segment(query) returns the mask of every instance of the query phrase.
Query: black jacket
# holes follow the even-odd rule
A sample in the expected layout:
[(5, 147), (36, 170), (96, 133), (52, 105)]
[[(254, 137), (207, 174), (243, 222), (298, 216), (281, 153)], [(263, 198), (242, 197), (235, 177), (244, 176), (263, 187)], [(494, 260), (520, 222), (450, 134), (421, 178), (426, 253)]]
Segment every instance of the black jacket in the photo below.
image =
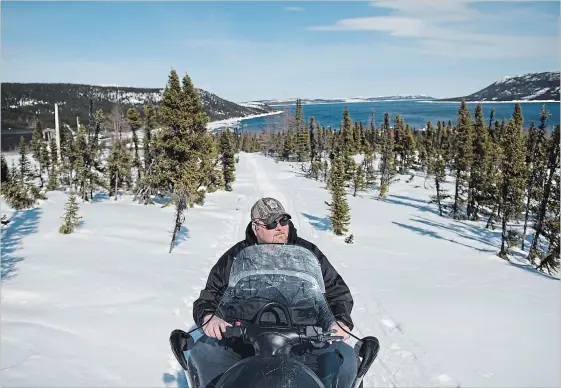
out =
[[(348, 326), (351, 331), (354, 326), (350, 315), (354, 303), (349, 288), (341, 277), (329, 262), (325, 255), (312, 243), (297, 236), (297, 231), (292, 222), (289, 222), (289, 229), (288, 244), (295, 244), (306, 248), (315, 254), (321, 266), (326, 292), (326, 299), (335, 318)], [(228, 283), (232, 262), (239, 251), (248, 246), (257, 244), (256, 237), (252, 230), (250, 221), (246, 229), (246, 238), (233, 246), (226, 252), (221, 257), (211, 270), (205, 288), (201, 292), (199, 297), (193, 304), (193, 317), (197, 325), (201, 326), (203, 317), (207, 314), (215, 312)]]

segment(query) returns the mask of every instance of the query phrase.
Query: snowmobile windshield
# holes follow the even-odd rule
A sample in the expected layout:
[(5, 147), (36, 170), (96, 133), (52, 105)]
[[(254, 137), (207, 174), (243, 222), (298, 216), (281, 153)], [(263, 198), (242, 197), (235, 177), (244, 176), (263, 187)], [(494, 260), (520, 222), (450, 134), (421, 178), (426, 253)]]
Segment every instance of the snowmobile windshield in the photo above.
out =
[(320, 265), (316, 257), (310, 250), (296, 245), (260, 244), (247, 247), (240, 251), (233, 261), (230, 273), (228, 286), (217, 309), (216, 314), (227, 321), (238, 321), (248, 323), (261, 323), (285, 326), (289, 324), (296, 325), (313, 325), (328, 330), (335, 320), (325, 298), (325, 288)]

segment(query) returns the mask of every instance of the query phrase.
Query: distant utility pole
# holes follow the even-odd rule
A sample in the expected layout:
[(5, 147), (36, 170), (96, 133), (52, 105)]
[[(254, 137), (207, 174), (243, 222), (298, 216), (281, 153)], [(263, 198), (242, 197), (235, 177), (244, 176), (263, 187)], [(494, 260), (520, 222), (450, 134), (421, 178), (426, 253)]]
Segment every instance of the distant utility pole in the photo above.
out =
[(57, 152), (57, 156), (58, 162), (60, 165), (61, 161), (61, 154), (60, 133), (59, 121), (58, 110), (58, 105), (59, 104), (55, 103), (55, 132), (56, 138)]

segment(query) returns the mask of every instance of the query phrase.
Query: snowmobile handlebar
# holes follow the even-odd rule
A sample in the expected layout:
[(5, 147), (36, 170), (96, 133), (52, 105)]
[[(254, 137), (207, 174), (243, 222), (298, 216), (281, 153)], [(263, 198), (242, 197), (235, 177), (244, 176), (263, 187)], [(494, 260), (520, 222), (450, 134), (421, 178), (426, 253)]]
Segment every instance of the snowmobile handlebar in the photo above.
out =
[(322, 328), (318, 326), (284, 326), (248, 323), (241, 326), (227, 326), (223, 337), (234, 338), (238, 338), (245, 342), (252, 344), (255, 349), (256, 353), (267, 353), (271, 355), (280, 354), (288, 354), (293, 346), (302, 344), (306, 342), (313, 342), (320, 343), (330, 341), (343, 340), (345, 337), (331, 335), (332, 331), (324, 332)]

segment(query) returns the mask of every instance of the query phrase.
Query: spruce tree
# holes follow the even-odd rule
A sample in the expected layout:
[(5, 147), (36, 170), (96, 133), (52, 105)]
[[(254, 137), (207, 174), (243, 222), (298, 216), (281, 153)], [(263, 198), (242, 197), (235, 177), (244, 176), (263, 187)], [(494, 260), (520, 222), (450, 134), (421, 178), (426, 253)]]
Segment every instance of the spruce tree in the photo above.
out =
[(32, 191), (29, 185), (23, 184), (17, 178), (17, 174), (19, 173), (16, 168), (12, 168), (9, 181), (2, 183), (1, 192), (9, 206), (16, 210), (20, 210), (30, 208), (36, 205), (37, 196)]
[(73, 168), (75, 172), (74, 181), (75, 189), (79, 194), (79, 196), (85, 201), (89, 200), (87, 195), (89, 178), (88, 169), (88, 158), (87, 133), (84, 125), (80, 123), (79, 128), (73, 143), (73, 155), (74, 161)]
[(77, 198), (73, 190), (69, 195), (67, 202), (65, 206), (65, 213), (62, 218), (63, 220), (62, 224), (59, 229), (59, 232), (63, 234), (69, 234), (73, 233), (74, 229), (79, 226), (81, 217), (78, 214), (79, 207), (77, 202)]
[(157, 178), (155, 175), (155, 165), (152, 144), (152, 133), (156, 126), (156, 112), (151, 102), (144, 109), (144, 134), (142, 142), (144, 165), (142, 169), (143, 170), (143, 174), (137, 184), (134, 200), (145, 205), (153, 204), (152, 197), (155, 194), (157, 185)]
[(356, 196), (357, 192), (362, 191), (366, 188), (365, 175), (364, 171), (363, 166), (364, 165), (360, 164), (355, 168), (355, 173), (353, 177), (353, 196), (357, 197)]
[(454, 176), (456, 180), (455, 187), (455, 191), (453, 209), (453, 218), (456, 219), (460, 218), (460, 205), (465, 202), (470, 203), (469, 191), (467, 200), (464, 199), (464, 194), (468, 191), (469, 179), (469, 174), (473, 160), (473, 124), (470, 117), (470, 114), (464, 98), (458, 111), (457, 126), (454, 138), (453, 167)]
[(136, 169), (136, 179), (137, 185), (139, 184), (142, 176), (142, 168), (139, 153), (139, 141), (138, 137), (137, 132), (142, 126), (142, 122), (140, 116), (135, 108), (128, 108), (126, 119), (127, 117), (128, 124), (132, 132), (132, 136), (134, 148), (134, 154), (132, 163), (132, 167)]
[(296, 103), (296, 107), (293, 127), (295, 143), (295, 148), (297, 156), (297, 162), (303, 162), (309, 160), (311, 152), (310, 139), (308, 129), (306, 126), (303, 110), (302, 104), (299, 98)]
[[(118, 198), (118, 193), (119, 189), (126, 187), (130, 188), (132, 185), (131, 173), (132, 159), (129, 151), (123, 146), (121, 141), (116, 137), (113, 142), (113, 147), (107, 159), (106, 175), (109, 181), (109, 196), (115, 196), (115, 202)], [(149, 203), (150, 199), (144, 197), (145, 203)]]
[(375, 155), (372, 151), (368, 151), (365, 155), (362, 164), (365, 177), (364, 178), (365, 188), (369, 188), (373, 187), (375, 183), (377, 178), (376, 173), (374, 166)]
[(31, 184), (33, 177), (32, 169), (31, 164), (27, 156), (27, 146), (25, 140), (23, 136), (21, 136), (19, 146), (19, 179), (22, 184), (27, 185)]
[(341, 150), (343, 158), (344, 168), (344, 178), (345, 182), (352, 181), (355, 172), (355, 168), (356, 164), (353, 157), (354, 156), (356, 147), (354, 139), (352, 125), (352, 121), (349, 112), (348, 107), (346, 106), (343, 113), (343, 117), (340, 134), (342, 142)]
[(548, 142), (547, 149), (547, 175), (534, 225), (534, 230), (535, 230), (527, 259), (533, 264), (535, 263), (535, 258), (541, 256), (538, 249), (540, 238), (546, 229), (546, 225), (548, 205), (555, 190), (554, 179), (557, 172), (560, 167), (560, 126), (557, 124)]
[(344, 174), (344, 167), (345, 169), (343, 158), (341, 155), (337, 155), (332, 166), (329, 179), (330, 183), (330, 188), (332, 199), (331, 203), (326, 203), (330, 210), (330, 214), (328, 218), (331, 222), (334, 234), (339, 236), (344, 234), (348, 231), (348, 227), (350, 223), (350, 208), (347, 202), (346, 196)]
[(547, 248), (542, 257), (539, 264), (535, 269), (552, 274), (559, 271), (560, 265), (560, 244), (559, 240), (560, 230), (560, 176), (558, 172), (554, 172), (551, 184), (551, 195), (547, 204), (546, 218), (543, 223), (543, 232), (547, 239)]
[(501, 198), (502, 204), (502, 221), (501, 250), (498, 256), (507, 259), (507, 249), (506, 245), (508, 237), (509, 231), (507, 227), (508, 222), (516, 218), (519, 213), (522, 209), (522, 204), (525, 182), (524, 166), (525, 156), (523, 137), (523, 122), (518, 118), (514, 114), (508, 125), (502, 141), (503, 145), (504, 155), (502, 167), (501, 171), (502, 175)]
[(44, 167), (44, 155), (43, 157), (44, 143), (42, 133), (42, 129), (40, 121), (37, 121), (35, 125), (30, 144), (30, 149), (32, 153), (33, 158), (36, 160), (39, 165), (39, 172), (37, 176), (40, 180), (40, 187), (42, 188), (44, 183), (42, 175)]
[(409, 161), (410, 155), (413, 151), (412, 144), (410, 137), (405, 128), (403, 119), (400, 115), (396, 115), (394, 121), (394, 153), (399, 155), (399, 160), (395, 160), (395, 166), (397, 171), (402, 174), (406, 174), (407, 170), (409, 166)]
[(218, 137), (212, 144), (210, 155), (212, 160), (215, 160), (213, 169), (210, 171), (206, 192), (210, 193), (214, 192), (220, 189), (225, 189), (224, 172), (219, 150), (220, 144), (220, 137)]
[(443, 182), (446, 180), (445, 159), (444, 160), (442, 149), (438, 148), (434, 150), (432, 162), (436, 192), (436, 196), (432, 200), (437, 203), (439, 211), (440, 216), (443, 216), (443, 201), (450, 197), (447, 192), (443, 187)]
[(484, 121), (481, 104), (477, 104), (475, 111), (475, 137), (473, 143), (473, 159), (471, 167), (469, 186), (469, 195), (470, 201), (467, 207), (467, 213), (468, 219), (475, 220), (478, 218), (478, 211), (480, 206), (486, 203), (485, 199), (489, 180), (486, 167), (489, 162), (489, 149), (491, 145), (486, 125)]
[(318, 126), (313, 115), (309, 119), (309, 127), (308, 129), (310, 145), (310, 159), (312, 163), (321, 159), (320, 145), (319, 142)]
[(384, 121), (381, 130), (380, 138), (381, 146), (381, 151), (380, 174), (381, 175), (380, 198), (385, 198), (388, 191), (389, 191), (389, 187), (395, 174), (394, 161), (394, 137), (391, 130), (389, 122), (390, 122), (389, 114), (385, 112)]
[[(184, 75), (182, 87), (176, 71), (172, 70), (169, 75), (168, 82), (164, 90), (158, 112), (159, 121), (163, 127), (154, 140), (155, 160), (155, 179), (154, 183), (160, 191), (166, 190), (173, 194), (177, 185), (183, 180), (192, 181), (194, 176), (198, 177), (196, 190), (188, 190), (187, 204), (200, 203), (204, 200), (204, 190), (199, 189), (208, 181), (208, 177), (202, 172), (210, 172), (213, 163), (209, 160), (210, 151), (212, 146), (212, 139), (206, 128), (209, 117), (204, 111), (200, 98), (188, 75)], [(183, 177), (184, 173), (192, 177)], [(186, 166), (192, 166), (188, 170)], [(174, 200), (180, 197), (174, 196)]]
[(150, 166), (152, 161), (151, 144), (152, 132), (156, 126), (156, 112), (152, 104), (150, 102), (144, 109), (145, 118), (144, 125), (143, 150), (144, 161), (144, 165), (145, 171)]
[(502, 213), (502, 201), (501, 197), (502, 177), (502, 172), (501, 172), (504, 155), (502, 144), (492, 143), (489, 149), (489, 155), (488, 162), (486, 166), (486, 176), (487, 180), (485, 186), (485, 202), (492, 207), (489, 216), (485, 229), (494, 229), (494, 224), (495, 218)]
[(220, 150), (224, 183), (226, 191), (232, 191), (232, 184), (235, 180), (235, 165), (233, 144), (233, 140), (232, 135), (228, 127), (220, 136)]
[(8, 165), (5, 159), (3, 154), (1, 154), (0, 157), (1, 164), (0, 177), (1, 183), (6, 183), (10, 181), (10, 173)]
[(524, 250), (525, 246), (525, 239), (529, 217), (531, 212), (536, 212), (539, 200), (543, 192), (543, 187), (545, 182), (547, 159), (546, 121), (551, 116), (543, 104), (540, 116), (540, 126), (536, 128), (534, 122), (532, 122), (526, 138), (526, 167), (527, 171), (525, 212), (523, 233), (522, 236), (521, 249)]

